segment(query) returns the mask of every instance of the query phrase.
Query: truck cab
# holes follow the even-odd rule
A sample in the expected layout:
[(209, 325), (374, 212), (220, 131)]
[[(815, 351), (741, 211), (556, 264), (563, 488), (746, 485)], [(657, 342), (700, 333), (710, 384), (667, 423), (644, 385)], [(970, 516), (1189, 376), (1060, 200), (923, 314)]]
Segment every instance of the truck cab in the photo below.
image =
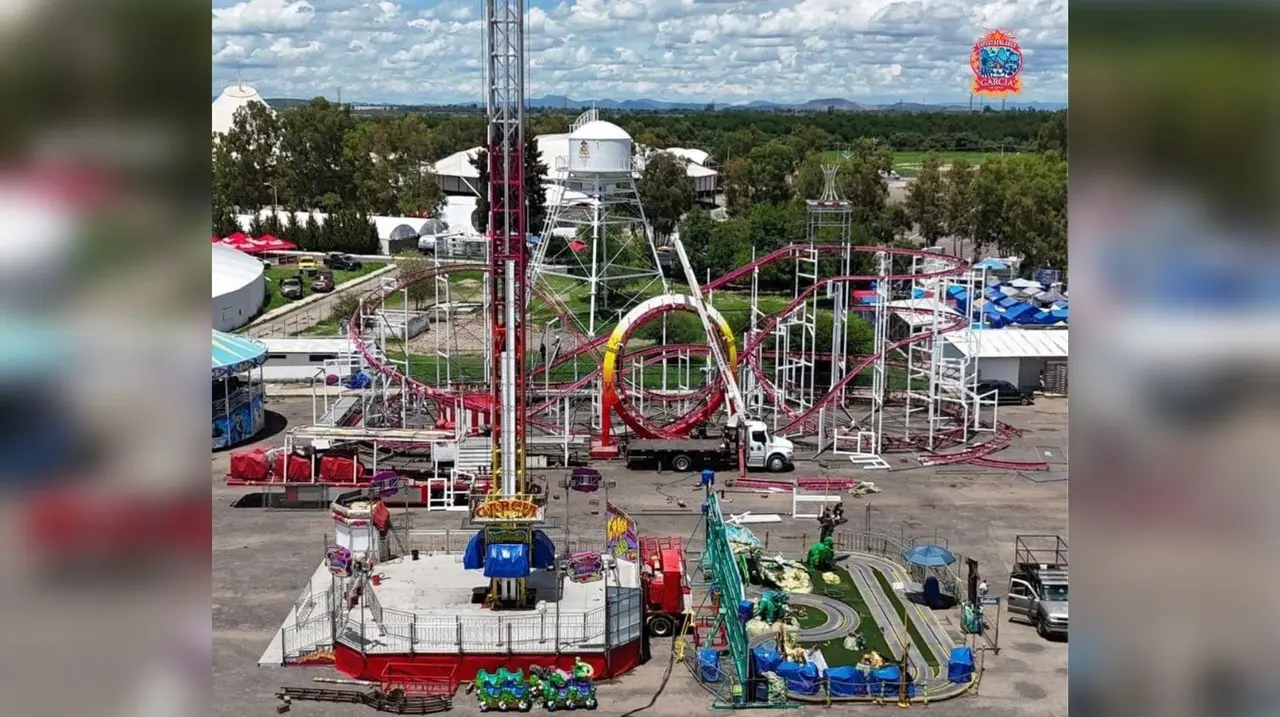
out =
[(794, 464), (794, 445), (789, 439), (773, 436), (764, 422), (750, 419), (747, 423), (747, 439), (746, 462), (749, 467), (765, 468), (772, 472), (781, 472)]

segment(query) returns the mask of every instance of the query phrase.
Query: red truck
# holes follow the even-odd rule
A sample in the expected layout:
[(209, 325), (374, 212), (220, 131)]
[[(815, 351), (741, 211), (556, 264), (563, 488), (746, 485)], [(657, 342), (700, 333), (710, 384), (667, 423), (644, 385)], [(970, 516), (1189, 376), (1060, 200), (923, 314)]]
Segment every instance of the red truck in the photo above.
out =
[(648, 633), (655, 637), (670, 637), (682, 628), (686, 617), (691, 590), (686, 571), (684, 545), (680, 538), (642, 537), (640, 546), (641, 574), (645, 605), (645, 623)]

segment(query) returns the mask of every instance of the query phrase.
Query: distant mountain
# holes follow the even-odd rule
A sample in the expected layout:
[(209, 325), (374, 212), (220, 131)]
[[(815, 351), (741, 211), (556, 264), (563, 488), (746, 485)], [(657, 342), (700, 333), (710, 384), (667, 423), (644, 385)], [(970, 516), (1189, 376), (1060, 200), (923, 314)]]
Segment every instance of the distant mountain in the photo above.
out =
[[(645, 98), (621, 100), (605, 99), (575, 99), (560, 95), (546, 95), (528, 100), (529, 107), (537, 109), (555, 109), (584, 110), (594, 107), (603, 110), (628, 111), (700, 111), (712, 104), (716, 110), (728, 111), (824, 112), (829, 109), (851, 112), (966, 112), (970, 106), (968, 102), (930, 103), (897, 102), (893, 103), (861, 103), (842, 98), (830, 98), (816, 99), (801, 103), (779, 103), (763, 100), (725, 105), (708, 102), (672, 102)], [(358, 112), (421, 110), (435, 108), (483, 109), (483, 103), (448, 103), (398, 104), (356, 102), (352, 105)], [(1060, 102), (1011, 102), (1005, 102), (1005, 109), (1025, 109), (1052, 111), (1066, 108), (1068, 104)], [(265, 101), (274, 108), (281, 109), (307, 104), (308, 100), (285, 98), (269, 98)], [(976, 110), (985, 106), (998, 110), (1001, 106), (999, 101), (990, 99), (975, 100), (972, 107)]]
[(530, 107), (550, 109), (562, 108), (569, 109), (588, 109), (594, 107), (599, 109), (614, 110), (649, 111), (674, 110), (701, 110), (706, 108), (708, 103), (671, 102), (648, 99), (614, 100), (610, 99), (593, 99), (579, 100), (557, 95), (548, 95), (528, 100)]

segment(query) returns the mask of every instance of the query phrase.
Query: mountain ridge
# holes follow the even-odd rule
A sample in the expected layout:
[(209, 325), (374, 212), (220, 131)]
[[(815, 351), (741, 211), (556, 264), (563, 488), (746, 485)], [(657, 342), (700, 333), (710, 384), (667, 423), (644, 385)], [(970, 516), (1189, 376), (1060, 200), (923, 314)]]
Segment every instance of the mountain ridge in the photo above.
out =
[[(712, 102), (673, 102), (646, 98), (617, 100), (607, 98), (591, 99), (575, 99), (562, 95), (542, 95), (528, 100), (528, 107), (535, 109), (560, 109), (583, 110), (593, 108), (620, 111), (695, 111), (711, 109), (715, 111), (780, 111), (821, 112), (826, 110), (857, 112), (895, 111), (904, 112), (949, 112), (968, 111), (968, 102), (936, 103), (897, 102), (893, 103), (859, 102), (842, 98), (822, 98), (793, 103), (758, 100), (725, 105)], [(357, 109), (477, 107), (482, 105), (478, 102), (404, 104), (400, 103), (350, 102)], [(1054, 111), (1067, 108), (1066, 102), (1005, 102), (1005, 109)], [(266, 98), (266, 102), (273, 107), (282, 108), (305, 104), (307, 100), (292, 98)], [(975, 109), (1000, 106), (993, 100), (974, 102)]]

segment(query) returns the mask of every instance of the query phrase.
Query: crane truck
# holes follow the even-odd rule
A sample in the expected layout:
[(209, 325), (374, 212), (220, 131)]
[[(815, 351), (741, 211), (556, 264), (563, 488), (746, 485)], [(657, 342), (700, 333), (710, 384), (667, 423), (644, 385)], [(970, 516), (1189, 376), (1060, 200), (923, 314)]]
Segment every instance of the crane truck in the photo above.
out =
[(628, 441), (621, 451), (629, 467), (643, 461), (654, 461), (680, 472), (692, 470), (700, 464), (704, 468), (736, 460), (740, 468), (757, 467), (779, 472), (791, 467), (794, 457), (794, 446), (788, 439), (772, 436), (764, 422), (751, 419), (747, 414), (745, 402), (723, 348), (715, 338), (717, 331), (704, 300), (701, 288), (679, 236), (672, 236), (672, 245), (678, 258), (690, 289), (690, 297), (708, 338), (711, 353), (724, 384), (728, 413), (728, 419), (717, 437), (708, 437), (705, 425), (698, 437), (682, 438), (640, 439)]
[(682, 472), (705, 468), (717, 468), (738, 463), (739, 443), (744, 432), (746, 437), (745, 464), (747, 468), (767, 469), (772, 472), (781, 472), (792, 468), (794, 459), (794, 446), (788, 439), (772, 435), (764, 421), (746, 419), (746, 431), (739, 431), (738, 415), (730, 416), (719, 436), (708, 436), (704, 428), (700, 436), (680, 439), (634, 439), (622, 442), (619, 450), (629, 469), (646, 463)]

